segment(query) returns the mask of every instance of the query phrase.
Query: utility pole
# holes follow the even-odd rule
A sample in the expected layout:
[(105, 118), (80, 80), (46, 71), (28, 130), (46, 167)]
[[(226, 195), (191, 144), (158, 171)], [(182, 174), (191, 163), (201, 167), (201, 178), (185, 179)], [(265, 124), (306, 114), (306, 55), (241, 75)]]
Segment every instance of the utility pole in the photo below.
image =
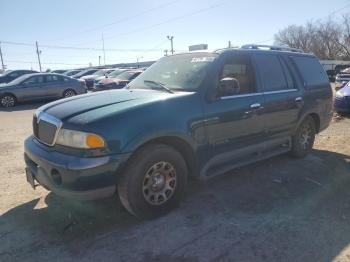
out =
[(2, 51), (1, 46), (1, 41), (0, 43), (0, 55), (2, 67), (3, 73), (5, 71), (5, 67), (3, 59)]
[(42, 72), (42, 70), (40, 58), (41, 51), (39, 51), (38, 43), (36, 40), (36, 49), (38, 60), (40, 72)]
[(99, 61), (99, 66), (101, 66), (101, 56), (98, 57)]
[(231, 48), (232, 47), (231, 42), (232, 41), (228, 41), (228, 48)]
[(170, 49), (171, 54), (174, 54), (173, 44), (173, 40), (174, 36), (169, 36), (168, 34), (167, 38), (170, 40), (171, 44), (171, 51)]
[(143, 58), (144, 57), (137, 57), (137, 66), (139, 69), (139, 60)]
[(102, 32), (102, 43), (103, 47), (102, 45), (103, 49), (104, 63), (105, 66), (106, 64), (106, 59), (105, 52), (104, 37)]

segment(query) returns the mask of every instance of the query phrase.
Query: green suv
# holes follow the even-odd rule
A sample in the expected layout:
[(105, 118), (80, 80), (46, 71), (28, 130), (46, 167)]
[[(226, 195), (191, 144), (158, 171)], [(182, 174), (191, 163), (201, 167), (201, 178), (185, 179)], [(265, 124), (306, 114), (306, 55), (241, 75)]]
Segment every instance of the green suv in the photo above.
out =
[(53, 102), (38, 108), (33, 119), (33, 134), (25, 142), (26, 178), (33, 188), (38, 184), (58, 195), (74, 199), (89, 200), (112, 196), (117, 192), (125, 208), (137, 217), (152, 218), (165, 214), (178, 205), (184, 194), (188, 177), (206, 179), (226, 172), (234, 168), (287, 152), (296, 157), (304, 157), (312, 148), (316, 134), (328, 126), (332, 116), (332, 91), (326, 74), (316, 58), (299, 50), (279, 47), (248, 45), (241, 48), (178, 54), (162, 58), (134, 80), (123, 89), (86, 94)]

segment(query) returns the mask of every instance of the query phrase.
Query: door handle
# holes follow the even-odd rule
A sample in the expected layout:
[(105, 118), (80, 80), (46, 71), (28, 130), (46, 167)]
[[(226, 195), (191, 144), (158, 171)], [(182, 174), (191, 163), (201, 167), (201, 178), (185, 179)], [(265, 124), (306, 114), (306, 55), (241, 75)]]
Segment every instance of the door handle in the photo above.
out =
[(251, 109), (256, 110), (262, 108), (261, 104), (259, 103), (253, 103), (255, 104), (251, 104), (250, 107)]
[(303, 101), (302, 97), (297, 97), (296, 99), (295, 97), (295, 102), (298, 103), (304, 102)]

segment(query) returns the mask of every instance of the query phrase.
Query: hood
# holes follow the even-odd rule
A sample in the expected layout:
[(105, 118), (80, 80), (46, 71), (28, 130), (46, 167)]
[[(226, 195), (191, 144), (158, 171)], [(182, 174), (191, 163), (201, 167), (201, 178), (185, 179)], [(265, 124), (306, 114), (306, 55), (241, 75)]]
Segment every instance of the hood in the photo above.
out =
[(100, 83), (105, 84), (109, 84), (114, 83), (118, 84), (121, 83), (125, 83), (129, 82), (128, 80), (116, 78), (109, 77), (107, 78), (105, 77), (101, 79), (100, 82)]
[(95, 79), (99, 77), (99, 76), (93, 74), (91, 75), (87, 75), (80, 78), (80, 79), (84, 80)]
[(110, 113), (113, 113), (146, 103), (153, 101), (166, 99), (169, 97), (175, 97), (185, 93), (171, 94), (155, 90), (138, 90), (118, 89), (120, 90), (115, 90), (92, 93), (59, 100), (43, 106), (38, 109), (38, 112), (42, 111), (62, 120), (66, 120), (71, 118), (88, 112), (93, 114), (96, 118), (99, 115), (106, 115)]

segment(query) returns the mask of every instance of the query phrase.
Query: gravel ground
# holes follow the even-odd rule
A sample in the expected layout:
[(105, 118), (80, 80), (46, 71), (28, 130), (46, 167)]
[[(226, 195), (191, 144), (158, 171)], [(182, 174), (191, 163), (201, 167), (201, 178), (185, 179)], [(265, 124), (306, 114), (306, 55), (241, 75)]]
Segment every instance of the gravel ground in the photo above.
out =
[(314, 151), (304, 159), (294, 159), (284, 155), (235, 170), (224, 176), (204, 182), (191, 181), (188, 187), (187, 196), (181, 207), (167, 216), (151, 221), (140, 221), (128, 214), (121, 206), (117, 198), (93, 202), (77, 202), (60, 198), (40, 188), (32, 190), (25, 180), (23, 154), (23, 141), (31, 132), (31, 117), (38, 104), (21, 106), (11, 111), (0, 111), (0, 182), (0, 261), (151, 261), (293, 261), (350, 261), (350, 156), (350, 118), (336, 117), (329, 128), (318, 135)]

